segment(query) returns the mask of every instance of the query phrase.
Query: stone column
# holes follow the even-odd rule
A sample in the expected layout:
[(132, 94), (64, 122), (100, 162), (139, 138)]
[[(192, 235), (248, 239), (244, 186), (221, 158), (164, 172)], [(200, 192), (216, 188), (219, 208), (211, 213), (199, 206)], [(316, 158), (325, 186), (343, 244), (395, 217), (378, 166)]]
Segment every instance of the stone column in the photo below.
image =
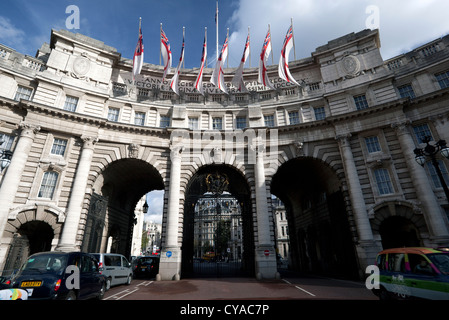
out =
[(429, 179), (424, 168), (419, 165), (415, 160), (415, 155), (413, 151), (416, 147), (413, 139), (408, 128), (408, 123), (405, 122), (393, 124), (392, 126), (396, 131), (401, 148), (407, 164), (418, 199), (421, 204), (426, 221), (434, 244), (443, 245), (445, 246), (449, 244), (449, 234), (446, 225), (446, 220), (442, 208), (438, 203)]
[(86, 193), (86, 188), (90, 169), (94, 151), (94, 145), (98, 140), (96, 137), (82, 136), (83, 144), (80, 157), (76, 171), (68, 205), (67, 207), (66, 216), (61, 236), (58, 243), (56, 250), (61, 251), (76, 251), (80, 250), (80, 244), (77, 244), (77, 236), (82, 209)]
[(170, 146), (171, 153), (170, 156), (171, 163), (168, 200), (167, 217), (165, 236), (165, 243), (161, 253), (159, 272), (156, 278), (158, 280), (179, 280), (180, 276), (181, 260), (181, 251), (178, 242), (178, 236), (180, 205), (180, 189), (182, 153), (184, 149), (184, 146)]
[(349, 141), (350, 134), (347, 135), (340, 135), (335, 138), (339, 141), (340, 152), (342, 157), (349, 190), (352, 208), (355, 216), (359, 240), (362, 241), (373, 241), (373, 234), (369, 220), (366, 206), (357, 171)]
[(21, 131), (20, 136), (11, 159), (11, 162), (4, 175), (0, 190), (0, 235), (2, 236), (0, 239), (0, 271), (6, 260), (10, 239), (3, 238), (3, 234), (7, 223), (9, 212), (13, 204), (26, 163), (36, 134), (41, 128), (37, 126), (23, 122), (20, 125)]
[(357, 228), (358, 240), (356, 247), (357, 252), (362, 273), (368, 265), (374, 264), (377, 253), (381, 250), (380, 244), (375, 242), (369, 219), (368, 214), (355, 163), (349, 140), (351, 136), (350, 134), (345, 134), (341, 135), (337, 135), (336, 138), (338, 140), (340, 151), (342, 157), (348, 188), (349, 194)]
[(280, 276), (277, 272), (276, 258), (276, 254), (274, 246), (271, 240), (269, 216), (268, 204), (267, 203), (268, 199), (267, 195), (264, 163), (265, 147), (265, 143), (257, 142), (250, 147), (256, 154), (256, 162), (254, 167), (255, 175), (256, 208), (257, 222), (257, 237), (258, 243), (256, 247), (255, 257), (256, 267), (256, 275), (258, 279), (267, 278), (276, 278)]

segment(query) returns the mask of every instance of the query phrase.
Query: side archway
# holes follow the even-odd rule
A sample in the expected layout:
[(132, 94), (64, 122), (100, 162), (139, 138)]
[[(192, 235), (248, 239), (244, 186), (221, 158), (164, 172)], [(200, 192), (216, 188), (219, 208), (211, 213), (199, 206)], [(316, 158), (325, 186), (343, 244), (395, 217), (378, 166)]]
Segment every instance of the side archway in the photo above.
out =
[(273, 176), (271, 183), (271, 193), (280, 199), (285, 207), (288, 223), (290, 246), (289, 267), (295, 270), (327, 275), (356, 279), (358, 276), (357, 261), (353, 239), (353, 228), (348, 214), (341, 181), (336, 171), (323, 161), (309, 157), (299, 157), (288, 161), (282, 164)]
[[(91, 197), (91, 204), (89, 208), (86, 225), (91, 226), (91, 230), (85, 230), (83, 245), (83, 250), (90, 252), (97, 251), (104, 252), (107, 250), (129, 256), (130, 254), (132, 242), (132, 236), (135, 220), (135, 208), (140, 199), (146, 194), (152, 190), (164, 190), (164, 181), (159, 171), (153, 166), (145, 161), (133, 158), (125, 158), (110, 163), (97, 177), (93, 185), (93, 193)], [(101, 241), (90, 238), (101, 236)], [(102, 232), (98, 231), (100, 225)], [(95, 248), (91, 247), (95, 244)]]

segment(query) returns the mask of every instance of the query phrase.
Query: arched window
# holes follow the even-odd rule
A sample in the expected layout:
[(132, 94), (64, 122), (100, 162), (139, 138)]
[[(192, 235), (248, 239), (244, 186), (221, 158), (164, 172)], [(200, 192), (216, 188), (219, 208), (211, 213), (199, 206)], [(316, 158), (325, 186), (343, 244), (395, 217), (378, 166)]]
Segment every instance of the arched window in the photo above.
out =
[(38, 197), (43, 198), (52, 198), (54, 193), (59, 174), (56, 172), (52, 171), (48, 171), (44, 173), (44, 174), (40, 188), (38, 195)]

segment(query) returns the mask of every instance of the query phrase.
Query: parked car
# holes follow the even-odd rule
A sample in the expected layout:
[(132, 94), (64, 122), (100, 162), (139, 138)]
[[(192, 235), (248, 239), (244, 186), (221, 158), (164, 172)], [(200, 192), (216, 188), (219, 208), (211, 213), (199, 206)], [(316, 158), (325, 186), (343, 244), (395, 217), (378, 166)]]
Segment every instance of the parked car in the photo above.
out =
[(159, 265), (160, 257), (158, 256), (139, 256), (135, 261), (134, 271), (134, 275), (136, 278), (139, 277), (153, 277), (157, 275), (159, 270)]
[(6, 277), (0, 276), (0, 300), (27, 300), (28, 298), (28, 293), (26, 290), (20, 289), (16, 289), (12, 288), (10, 282)]
[(383, 250), (377, 255), (376, 264), (379, 269), (379, 289), (373, 289), (373, 293), (377, 295), (381, 299), (413, 299), (417, 298), (424, 299), (449, 300), (449, 252), (443, 249), (421, 248), (398, 248)]
[(128, 261), (124, 256), (119, 254), (105, 253), (93, 253), (92, 255), (98, 260), (100, 273), (104, 275), (106, 279), (106, 290), (109, 290), (110, 287), (121, 284), (125, 284), (129, 285), (132, 281), (133, 273), (131, 265)]
[(63, 299), (68, 300), (98, 298), (96, 299), (102, 299), (105, 293), (106, 284), (105, 277), (99, 273), (97, 260), (90, 254), (78, 252), (42, 252), (31, 255), (22, 266), (12, 280), (12, 287), (26, 290), (28, 294), (28, 300), (47, 299)]

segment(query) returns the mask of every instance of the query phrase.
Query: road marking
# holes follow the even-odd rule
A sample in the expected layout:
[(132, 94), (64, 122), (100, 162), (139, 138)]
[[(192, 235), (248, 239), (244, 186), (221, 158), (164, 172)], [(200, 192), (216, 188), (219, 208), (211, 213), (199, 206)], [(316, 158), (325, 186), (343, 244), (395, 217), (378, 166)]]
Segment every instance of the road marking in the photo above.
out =
[(295, 286), (296, 288), (310, 295), (315, 297), (315, 295), (302, 288), (298, 286)]
[[(315, 297), (315, 295), (300, 287), (295, 285), (296, 288), (310, 295)], [(290, 285), (292, 285), (292, 283), (285, 279), (282, 279), (284, 282)]]
[(147, 286), (153, 283), (153, 281), (145, 281), (140, 283), (135, 286), (135, 289), (129, 290), (131, 289), (126, 289), (104, 299), (105, 300), (111, 300), (109, 299), (119, 300), (139, 290), (138, 286)]

